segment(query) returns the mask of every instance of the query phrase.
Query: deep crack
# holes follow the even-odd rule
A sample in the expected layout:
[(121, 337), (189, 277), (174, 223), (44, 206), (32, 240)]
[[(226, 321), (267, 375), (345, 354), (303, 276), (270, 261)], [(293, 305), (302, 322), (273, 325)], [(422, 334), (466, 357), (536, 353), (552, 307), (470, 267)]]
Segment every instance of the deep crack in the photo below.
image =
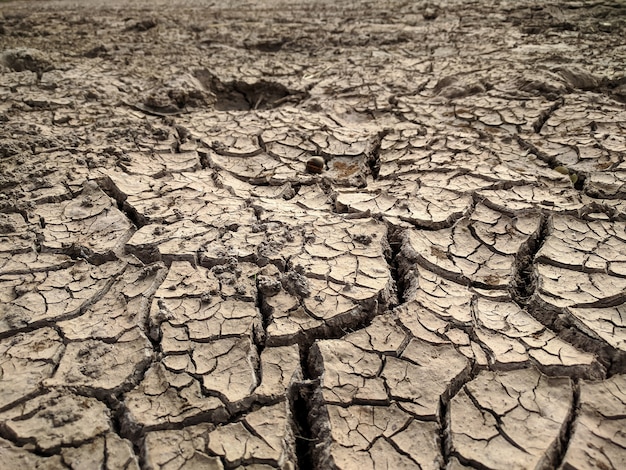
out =
[(573, 389), (572, 402), (563, 431), (560, 435), (556, 446), (552, 462), (555, 468), (561, 468), (570, 443), (572, 438), (574, 427), (580, 412), (580, 397), (581, 393), (579, 380), (575, 380), (573, 383)]
[(294, 421), (295, 433), (296, 454), (299, 470), (313, 470), (313, 451), (316, 441), (313, 437), (311, 426), (309, 419), (311, 411), (313, 390), (318, 378), (311, 375), (308, 363), (308, 348), (300, 348), (301, 366), (303, 377), (303, 381), (292, 384), (290, 389), (289, 396)]
[(527, 307), (530, 300), (536, 290), (537, 280), (534, 272), (535, 260), (537, 254), (543, 245), (548, 235), (549, 219), (542, 215), (541, 225), (539, 230), (537, 236), (529, 239), (526, 244), (516, 255), (516, 273), (513, 282), (513, 288), (511, 294), (512, 298), (522, 307)]

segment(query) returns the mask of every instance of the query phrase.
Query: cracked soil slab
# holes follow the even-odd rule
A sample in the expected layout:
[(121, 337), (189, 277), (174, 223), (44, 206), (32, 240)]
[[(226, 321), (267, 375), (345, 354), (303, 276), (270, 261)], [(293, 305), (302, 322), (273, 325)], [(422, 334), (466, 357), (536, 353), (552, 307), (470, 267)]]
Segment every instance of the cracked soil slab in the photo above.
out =
[(626, 139), (625, 10), (617, 1), (575, 2), (344, 1), (174, 2), (14, 2), (0, 2), (0, 463), (9, 470), (41, 469), (218, 470), (593, 468), (620, 470), (625, 466), (626, 366)]

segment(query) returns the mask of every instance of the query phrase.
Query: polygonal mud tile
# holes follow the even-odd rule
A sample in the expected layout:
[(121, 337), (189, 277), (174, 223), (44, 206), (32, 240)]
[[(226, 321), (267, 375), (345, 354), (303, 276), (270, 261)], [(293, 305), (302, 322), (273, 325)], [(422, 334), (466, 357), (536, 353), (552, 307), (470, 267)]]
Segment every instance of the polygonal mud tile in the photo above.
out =
[(93, 441), (76, 448), (70, 447), (62, 449), (61, 454), (64, 462), (72, 468), (101, 468), (104, 470), (112, 470), (116, 469), (129, 470), (139, 470), (139, 460), (134, 453), (133, 447), (131, 442), (125, 439), (120, 438), (117, 434), (110, 432), (93, 440)]
[(506, 99), (505, 97), (484, 95), (477, 99), (473, 97), (465, 97), (455, 100), (455, 117), (471, 122), (478, 128), (488, 132), (494, 129), (499, 129), (514, 134), (521, 130), (528, 132), (538, 128), (544, 115), (555, 105), (541, 96), (534, 99)]
[(158, 264), (146, 266), (137, 260), (129, 259), (126, 269), (105, 294), (82, 314), (74, 318), (57, 323), (66, 338), (70, 340), (88, 340), (92, 339), (113, 340), (134, 328), (143, 328), (147, 317), (149, 308), (148, 299), (156, 290), (165, 275), (165, 270), (163, 266)]
[(510, 298), (508, 292), (490, 289), (480, 289), (455, 283), (415, 265), (404, 277), (406, 302), (395, 310), (399, 320), (416, 337), (434, 344), (441, 344), (452, 341), (464, 355), (481, 365), (494, 367), (499, 370), (507, 370), (533, 363), (544, 373), (598, 378), (604, 376), (605, 368), (597, 355), (563, 340)]
[[(379, 465), (397, 465), (401, 468), (438, 468), (442, 462), (439, 440), (440, 403), (447, 401), (459, 384), (469, 376), (469, 361), (449, 344), (433, 345), (414, 339), (396, 321), (395, 316), (383, 315), (375, 318), (367, 328), (349, 334), (340, 340), (325, 340), (316, 342), (308, 356), (313, 373), (320, 378), (320, 388), (316, 391), (309, 415), (314, 435), (319, 440), (314, 453), (322, 466), (328, 465), (346, 469), (360, 466), (377, 469)], [(419, 453), (413, 446), (419, 442)]]
[(7, 469), (34, 468), (42, 470), (56, 470), (63, 467), (63, 461), (60, 455), (46, 456), (40, 456), (27, 450), (20, 446), (18, 446), (7, 440), (0, 438), (0, 453), (3, 459), (3, 464)]
[(36, 236), (36, 227), (26, 222), (23, 215), (16, 213), (0, 213), (0, 260), (12, 258), (12, 255), (34, 251)]
[(260, 384), (254, 391), (254, 395), (256, 399), (262, 402), (280, 400), (289, 395), (295, 382), (301, 381), (303, 376), (300, 361), (300, 357), (298, 345), (289, 345), (291, 346), (272, 347), (268, 347), (263, 350), (260, 356)]
[(295, 462), (295, 438), (293, 432), (293, 424), (288, 402), (284, 401), (275, 405), (262, 407), (245, 415), (241, 421), (222, 425), (210, 432), (207, 437), (207, 450), (223, 458), (227, 466), (246, 464), (264, 463), (280, 468), (294, 468)]
[(291, 414), (287, 402), (282, 402), (275, 405), (263, 407), (245, 414), (234, 422), (221, 425), (203, 424), (185, 427), (181, 430), (156, 431), (147, 433), (145, 440), (144, 455), (149, 465), (159, 468), (185, 468), (190, 465), (202, 465), (202, 468), (223, 469), (223, 461), (227, 468), (274, 468), (291, 469), (295, 468), (295, 439)]
[[(617, 370), (623, 370), (626, 358), (624, 354), (626, 344), (623, 337), (626, 281), (619, 272), (610, 274), (600, 269), (586, 269), (580, 272), (575, 265), (614, 266), (605, 258), (611, 255), (604, 253), (604, 247), (582, 258), (576, 255), (555, 263), (548, 259), (551, 264), (537, 263), (534, 269), (537, 280), (537, 289), (531, 299), (530, 308), (544, 324), (554, 324), (556, 328), (563, 328), (575, 341), (581, 341), (593, 350), (602, 354), (608, 362), (613, 362)], [(586, 238), (580, 241), (598, 245), (598, 240)], [(556, 244), (551, 242), (547, 249), (552, 249)], [(611, 239), (607, 239), (602, 245), (609, 244)], [(570, 267), (560, 267), (569, 264), (574, 264)], [(540, 253), (545, 257), (548, 251)], [(617, 262), (615, 267), (621, 271)]]
[(390, 397), (401, 402), (401, 406), (422, 419), (432, 419), (439, 418), (441, 401), (447, 401), (452, 390), (468, 377), (470, 370), (470, 362), (449, 344), (433, 345), (413, 338), (400, 357), (388, 357), (380, 373), (388, 388)]
[(79, 314), (84, 307), (99, 298), (113, 281), (125, 268), (124, 263), (109, 262), (96, 267), (81, 260), (67, 267), (63, 264), (60, 269), (23, 274), (8, 274), (0, 277), (0, 332), (4, 333), (53, 321), (70, 318)]
[(593, 172), (584, 180), (584, 188), (586, 193), (591, 196), (598, 198), (617, 199), (624, 200), (626, 197), (626, 174), (621, 168), (620, 171), (604, 172)]
[[(403, 263), (418, 263), (428, 269), (448, 279), (461, 284), (483, 286), (488, 288), (505, 289), (513, 283), (517, 270), (516, 254), (523, 248), (523, 243), (527, 241), (522, 239), (517, 245), (509, 247), (509, 253), (501, 254), (493, 250), (479, 238), (474, 235), (475, 229), (469, 220), (463, 219), (451, 229), (445, 229), (433, 232), (411, 230), (405, 233), (402, 249)], [(518, 232), (512, 226), (511, 230), (519, 236)], [(537, 230), (540, 225), (536, 224)]]
[(323, 380), (321, 384), (322, 403), (341, 404), (346, 405), (365, 402), (387, 404), (389, 400), (384, 379), (378, 376), (383, 364), (382, 357), (372, 352), (366, 352), (351, 344), (337, 340), (325, 340), (315, 344), (310, 357), (311, 365), (319, 377), (323, 373)]
[[(262, 291), (262, 307), (269, 320), (267, 331), (269, 344), (287, 344), (325, 329), (335, 329), (355, 324), (383, 309), (393, 300), (393, 285), (386, 259), (388, 248), (385, 226), (371, 219), (344, 220), (340, 218), (318, 217), (309, 211), (312, 221), (305, 225), (296, 224), (295, 220), (286, 220), (284, 211), (282, 219), (294, 227), (284, 249), (279, 243), (270, 245), (263, 255), (270, 260), (279, 260), (273, 263), (279, 267), (266, 266), (260, 274), (264, 287)], [(261, 215), (268, 220), (272, 220), (277, 211)], [(281, 259), (288, 259), (288, 265), (282, 265)], [(287, 271), (282, 273), (277, 270), (283, 268)]]
[[(217, 300), (211, 303), (199, 298), (177, 298), (175, 299), (158, 299), (153, 304), (150, 320), (153, 327), (152, 334), (155, 339), (161, 339), (165, 344), (170, 336), (183, 337), (193, 341), (204, 341), (226, 337), (244, 336), (249, 335), (255, 337), (261, 334), (261, 320), (259, 312), (252, 303), (233, 299)], [(155, 332), (154, 328), (161, 328)]]
[(53, 391), (32, 399), (19, 406), (0, 413), (0, 421), (8, 436), (18, 444), (29, 444), (39, 451), (50, 451), (61, 446), (76, 446), (93, 439), (111, 430), (110, 412), (105, 404), (93, 398), (85, 397), (66, 392)]
[(52, 375), (60, 360), (64, 350), (62, 339), (53, 328), (42, 328), (28, 333), (21, 333), (11, 337), (0, 340), (0, 382), (3, 392), (0, 398), (0, 409), (7, 407), (13, 403), (26, 397), (38, 391), (43, 381)]
[(251, 394), (259, 384), (257, 374), (259, 359), (256, 349), (249, 337), (217, 339), (207, 342), (196, 342), (187, 340), (183, 337), (177, 337), (173, 334), (169, 334), (162, 342), (162, 346), (164, 357), (162, 361), (165, 367), (169, 370), (176, 373), (187, 373), (200, 380), (207, 395), (218, 396), (226, 403), (239, 407), (244, 403), (252, 400)]
[[(365, 405), (355, 405), (344, 407), (331, 405), (327, 406), (325, 416), (319, 416), (315, 425), (324, 430), (319, 438), (321, 442), (316, 446), (316, 457), (319, 465), (329, 468), (345, 469), (356, 468), (370, 469), (383, 468), (425, 468), (432, 469), (439, 468), (442, 462), (438, 440), (438, 425), (433, 422), (421, 422), (413, 419), (411, 415), (399, 408), (396, 403), (388, 407)], [(419, 452), (414, 451), (419, 447)]]
[[(597, 94), (592, 99), (587, 93), (570, 97), (563, 105), (552, 112), (541, 129), (541, 135), (529, 135), (528, 138), (545, 157), (567, 168), (574, 173), (588, 174), (613, 168), (622, 163), (620, 155), (626, 148), (626, 143), (622, 132), (626, 122), (626, 114), (617, 102)], [(573, 73), (567, 72), (568, 78), (575, 75), (582, 76), (577, 72)]]
[(624, 450), (626, 443), (626, 437), (624, 433), (626, 404), (626, 377), (622, 375), (616, 375), (603, 382), (582, 382), (580, 386), (580, 398), (581, 408), (573, 425), (573, 433), (563, 460), (563, 468), (568, 470), (573, 468), (584, 469), (606, 468), (616, 470), (626, 465), (626, 454)]
[(488, 468), (507, 467), (518, 469), (554, 465), (572, 412), (573, 390), (571, 381), (566, 378), (551, 378), (543, 375), (534, 369), (524, 369), (516, 371), (500, 372), (483, 371), (473, 380), (466, 384), (450, 402), (448, 422), (449, 448), (451, 455), (472, 466), (481, 465)]
[(591, 378), (602, 378), (606, 372), (594, 354), (580, 350), (560, 338), (513, 302), (496, 302), (479, 298), (473, 304), (473, 313), (476, 323), (474, 329), (476, 339), (496, 367), (504, 370), (520, 365), (527, 365), (530, 361), (543, 372), (552, 375), (568, 375)]
[[(251, 115), (229, 122), (216, 134), (214, 129), (206, 129), (200, 134), (202, 142), (210, 148), (203, 153), (203, 161), (212, 168), (228, 172), (249, 183), (279, 185), (289, 182), (310, 184), (320, 179), (306, 170), (307, 161), (313, 155), (322, 155), (325, 161), (321, 176), (340, 185), (362, 185), (369, 172), (368, 161), (378, 135), (356, 126), (339, 126), (336, 121), (319, 115), (309, 115), (301, 110), (296, 121), (286, 121), (287, 116), (293, 118), (293, 110), (280, 110), (275, 112)], [(195, 122), (191, 127), (200, 130)]]
[(161, 261), (168, 265), (175, 261), (185, 261), (196, 264), (198, 254), (204, 246), (218, 239), (219, 235), (218, 229), (197, 224), (192, 221), (183, 220), (169, 225), (153, 224), (145, 225), (132, 235), (126, 244), (126, 252), (134, 255), (146, 263)]
[(581, 272), (561, 267), (545, 264), (536, 264), (535, 273), (538, 279), (538, 288), (534, 298), (538, 304), (544, 303), (557, 308), (573, 307), (577, 308), (594, 307), (604, 308), (623, 303), (626, 290), (626, 279), (601, 272)]
[(571, 307), (567, 308), (568, 318), (578, 329), (591, 338), (598, 339), (607, 344), (619, 352), (618, 357), (614, 357), (615, 362), (623, 366), (624, 352), (626, 349), (626, 340), (624, 337), (626, 327), (624, 318), (626, 317), (626, 304), (622, 303), (616, 306), (603, 308), (577, 308)]
[[(259, 359), (256, 348), (248, 338), (242, 339), (227, 339), (206, 343), (195, 343), (191, 352), (191, 362), (194, 366), (186, 368), (189, 372), (202, 377), (203, 386), (209, 394), (220, 396), (226, 403), (235, 403), (249, 399), (252, 392), (259, 384), (257, 374)], [(167, 364), (167, 357), (164, 362)]]
[(24, 274), (39, 271), (51, 271), (66, 268), (74, 264), (74, 260), (70, 256), (53, 253), (41, 253), (32, 249), (22, 253), (13, 253), (4, 255), (0, 253), (0, 276), (7, 274)]
[(449, 185), (435, 186), (424, 185), (408, 178), (406, 179), (374, 182), (363, 189), (338, 189), (335, 205), (339, 212), (360, 213), (381, 217), (386, 221), (399, 226), (411, 226), (426, 227), (435, 229), (449, 226), (469, 211), (472, 203), (472, 196), (449, 190)]
[(213, 178), (213, 172), (204, 170), (199, 171), (169, 174), (164, 177), (156, 179), (140, 177), (121, 176), (119, 181), (114, 173), (111, 177), (117, 197), (124, 200), (124, 206), (134, 213), (142, 223), (160, 223), (166, 225), (182, 220), (191, 221), (203, 226), (219, 228), (243, 225), (254, 222), (253, 212), (246, 210), (247, 204), (245, 200), (234, 195), (227, 189), (219, 187)]
[(157, 362), (149, 368), (143, 379), (137, 387), (124, 395), (126, 411), (123, 426), (131, 432), (139, 426), (146, 430), (164, 428), (168, 427), (172, 423), (181, 423), (200, 419), (215, 422), (221, 422), (226, 420), (228, 416), (225, 404), (218, 397), (206, 396), (202, 392), (200, 382), (187, 373), (179, 373), (168, 370), (161, 362)]
[(113, 201), (93, 182), (86, 182), (79, 197), (60, 203), (43, 204), (36, 207), (33, 212), (41, 218), (43, 227), (41, 245), (43, 250), (64, 253), (81, 253), (84, 257), (94, 260), (99, 263), (115, 259), (115, 252), (119, 250), (132, 234), (133, 226), (126, 216), (118, 210)]
[(68, 386), (83, 389), (94, 389), (99, 392), (106, 391), (115, 392), (133, 385), (152, 360), (153, 352), (151, 344), (139, 328), (134, 328), (121, 335), (115, 343), (109, 343), (98, 340), (88, 340), (72, 342), (67, 345), (62, 359), (53, 377), (46, 381), (45, 386)]
[(211, 424), (200, 424), (193, 426), (189, 426), (179, 430), (168, 430), (148, 432), (145, 438), (143, 452), (144, 458), (149, 468), (157, 468), (165, 470), (171, 470), (192, 467), (203, 468), (209, 470), (223, 470), (224, 467), (220, 458), (215, 456), (211, 456), (206, 453), (206, 435), (216, 427)]
[(39, 204), (58, 202), (72, 198), (80, 190), (83, 183), (89, 176), (89, 171), (82, 157), (67, 150), (52, 151), (46, 150), (35, 155), (30, 155), (25, 162), (21, 157), (3, 160), (2, 164), (3, 186), (3, 192), (15, 205), (23, 205), (24, 203)]
[(611, 221), (587, 221), (568, 216), (560, 216), (556, 215), (550, 218), (547, 228), (547, 236), (536, 256), (536, 262), (572, 269), (573, 271), (601, 272), (616, 276), (626, 276), (626, 234), (623, 223)]
[[(431, 420), (439, 416), (440, 399), (445, 398), (460, 380), (469, 375), (470, 362), (450, 344), (433, 345), (417, 339), (408, 339), (404, 329), (389, 320), (377, 319), (366, 329), (367, 335), (361, 331), (350, 334), (339, 340), (325, 340), (316, 342), (311, 351), (310, 365), (320, 378), (320, 398), (323, 403), (340, 405), (361, 404), (373, 404), (388, 405), (393, 400), (399, 402), (399, 406), (414, 415)], [(380, 336), (376, 329), (389, 332)], [(379, 342), (368, 338), (380, 337)]]
[(165, 343), (175, 339), (185, 338), (192, 341), (204, 341), (226, 337), (247, 336), (258, 338), (262, 337), (261, 316), (254, 302), (257, 298), (255, 280), (258, 267), (248, 263), (239, 263), (232, 257), (229, 263), (217, 265), (210, 269), (199, 266), (195, 267), (186, 262), (173, 262), (163, 283), (156, 292), (150, 315), (150, 333), (155, 340), (160, 339)]

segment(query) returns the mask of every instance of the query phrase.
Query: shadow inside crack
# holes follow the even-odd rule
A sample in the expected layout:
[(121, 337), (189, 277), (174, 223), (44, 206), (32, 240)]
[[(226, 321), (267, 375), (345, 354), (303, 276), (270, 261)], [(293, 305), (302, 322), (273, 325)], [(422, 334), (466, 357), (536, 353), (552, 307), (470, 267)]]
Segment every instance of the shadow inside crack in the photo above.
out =
[(251, 83), (241, 80), (235, 80), (227, 82), (222, 81), (207, 69), (199, 69), (194, 72), (195, 78), (201, 83), (204, 88), (211, 91), (216, 96), (215, 109), (222, 111), (245, 111), (261, 109), (272, 109), (287, 103), (297, 103), (306, 98), (307, 93), (290, 89), (279, 83), (263, 80)]

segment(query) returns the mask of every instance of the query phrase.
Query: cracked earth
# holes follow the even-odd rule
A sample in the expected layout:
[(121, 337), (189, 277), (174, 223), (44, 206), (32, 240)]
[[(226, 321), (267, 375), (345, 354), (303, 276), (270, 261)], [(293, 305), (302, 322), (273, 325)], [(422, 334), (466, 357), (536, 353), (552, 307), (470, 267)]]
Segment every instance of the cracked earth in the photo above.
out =
[(626, 7), (620, 2), (445, 1), (255, 2), (178, 2), (121, 3), (7, 2), (0, 3), (0, 455), (3, 469), (255, 469), (624, 469), (626, 463)]

